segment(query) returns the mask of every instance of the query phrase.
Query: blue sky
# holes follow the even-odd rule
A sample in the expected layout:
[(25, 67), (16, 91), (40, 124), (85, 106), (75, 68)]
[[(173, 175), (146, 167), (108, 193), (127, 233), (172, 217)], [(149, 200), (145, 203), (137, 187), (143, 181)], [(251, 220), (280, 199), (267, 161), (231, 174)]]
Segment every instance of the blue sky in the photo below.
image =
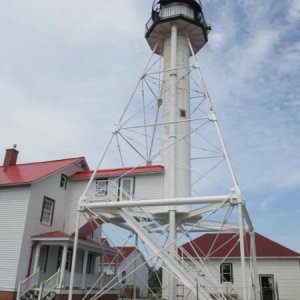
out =
[[(0, 103), (1, 107), (0, 124), (0, 150), (4, 154), (5, 149), (17, 143), (20, 153), (18, 162), (26, 162), (85, 156), (92, 168), (96, 166), (99, 155), (110, 135), (113, 124), (118, 118), (150, 54), (150, 50), (144, 38), (144, 25), (150, 16), (152, 1), (146, 0), (83, 1), (73, 0), (29, 0), (21, 2), (0, 0), (1, 5), (0, 18)], [(209, 42), (198, 56), (242, 190), (247, 199), (248, 206), (257, 231), (300, 252), (300, 154), (300, 96), (300, 0), (279, 0), (202, 0), (204, 12), (213, 29), (209, 36)]]

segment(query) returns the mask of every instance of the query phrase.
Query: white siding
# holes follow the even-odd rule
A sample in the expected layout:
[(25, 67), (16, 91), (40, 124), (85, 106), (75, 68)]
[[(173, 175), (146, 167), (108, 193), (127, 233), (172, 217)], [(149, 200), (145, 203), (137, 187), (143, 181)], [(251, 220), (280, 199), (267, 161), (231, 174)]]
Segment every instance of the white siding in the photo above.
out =
[(135, 199), (138, 200), (147, 200), (162, 199), (163, 197), (163, 174), (150, 174), (146, 175), (142, 175), (136, 176), (135, 185)]
[[(119, 274), (121, 274), (123, 270), (125, 270), (127, 275), (131, 273), (133, 273), (126, 278), (126, 282), (124, 285), (125, 288), (128, 285), (134, 285), (138, 287), (140, 291), (140, 298), (147, 298), (148, 292), (148, 285), (149, 271), (148, 266), (149, 265), (145, 264), (145, 259), (140, 255), (138, 251), (134, 251), (124, 260), (121, 263), (119, 267)], [(139, 268), (136, 270), (134, 269)]]
[[(33, 236), (47, 232), (56, 231), (64, 231), (64, 227), (66, 218), (66, 202), (68, 202), (67, 194), (68, 186), (66, 190), (60, 186), (61, 175), (64, 174), (68, 176), (81, 169), (76, 166), (72, 166), (51, 175), (32, 184), (30, 199), (28, 205), (28, 212), (24, 231), (22, 247), (22, 256), (21, 256), (19, 268), (17, 276), (17, 282), (26, 278), (30, 255), (31, 247), (31, 238)], [(40, 223), (43, 201), (45, 196), (55, 200), (54, 215), (52, 225), (45, 225)]]
[(290, 259), (265, 259), (263, 260), (259, 259), (258, 264), (258, 274), (267, 275), (274, 275), (274, 284), (278, 283), (279, 297), (280, 300), (292, 300), (299, 299), (300, 291), (300, 259)]
[(0, 212), (0, 290), (5, 290), (10, 291), (15, 289), (17, 283), (16, 278), (20, 255), (23, 256), (21, 252), (22, 239), (24, 231), (25, 223), (27, 212), (27, 206), (30, 195), (30, 186), (22, 187), (0, 188), (0, 203), (1, 207)]
[[(294, 300), (299, 299), (300, 291), (300, 270), (299, 259), (281, 258), (258, 258), (257, 264), (258, 274), (265, 275), (273, 275), (274, 279), (274, 284), (278, 286), (280, 300)], [(229, 293), (243, 295), (242, 286), (242, 274), (240, 261), (235, 259), (226, 260), (226, 263), (232, 263), (233, 269), (233, 285), (226, 283), (220, 283), (219, 265), (220, 261), (216, 260), (211, 260), (211, 264), (207, 264), (208, 270), (214, 275), (217, 288), (220, 288), (224, 293), (228, 292)], [(247, 278), (247, 284), (250, 283), (249, 272), (246, 274)], [(188, 296), (188, 289), (185, 289), (184, 294)], [(189, 300), (195, 300), (195, 297), (191, 296), (190, 295)], [(164, 290), (164, 296), (167, 296), (167, 290)], [(251, 300), (255, 298), (251, 295)]]
[[(66, 204), (66, 215), (64, 227), (64, 231), (70, 233), (74, 232), (75, 230), (77, 212), (78, 202), (87, 184), (86, 180), (82, 181), (70, 181), (68, 187), (68, 200)], [(81, 226), (85, 224), (86, 223), (86, 219), (84, 219), (81, 215), (81, 220), (80, 224)]]
[[(67, 197), (68, 201), (66, 201), (66, 214), (64, 226), (64, 231), (68, 233), (72, 233), (75, 231), (76, 223), (77, 212), (78, 202), (87, 184), (86, 180), (81, 181), (70, 181), (69, 183)], [(93, 240), (97, 241), (99, 242), (102, 237), (102, 228), (101, 226), (93, 232)], [(88, 193), (88, 197), (94, 197), (95, 193), (95, 185), (94, 184)], [(87, 221), (81, 214), (80, 222), (80, 226), (83, 226)]]
[[(134, 199), (138, 200), (142, 200), (161, 199), (163, 196), (163, 174), (140, 174), (142, 175), (128, 176), (129, 177), (134, 177), (135, 186), (134, 187)], [(68, 215), (65, 226), (65, 230), (68, 232), (73, 232), (75, 227), (76, 221), (76, 214), (75, 214), (78, 204), (78, 202), (88, 182), (87, 180), (83, 180), (79, 181), (73, 181), (69, 182), (68, 203), (67, 209)], [(96, 182), (94, 181), (91, 186), (87, 193), (87, 201), (118, 201), (119, 178), (109, 178), (108, 181), (107, 197), (96, 197)], [(81, 226), (87, 221), (82, 218), (81, 221)]]

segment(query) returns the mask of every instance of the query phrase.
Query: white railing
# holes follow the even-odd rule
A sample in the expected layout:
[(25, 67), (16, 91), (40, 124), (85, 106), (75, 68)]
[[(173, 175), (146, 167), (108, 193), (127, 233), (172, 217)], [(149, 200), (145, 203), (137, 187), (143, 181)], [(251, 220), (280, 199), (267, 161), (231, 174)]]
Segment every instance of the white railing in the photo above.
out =
[(60, 278), (60, 269), (57, 269), (59, 270), (48, 279), (44, 281), (42, 281), (40, 287), (39, 296), (38, 300), (40, 300), (44, 298), (45, 297), (56, 288), (58, 287)]
[(18, 286), (17, 299), (18, 300), (28, 291), (34, 287), (35, 287), (38, 285), (39, 275), (39, 268), (36, 272), (27, 278), (23, 281), (19, 282)]
[[(93, 288), (101, 288), (109, 282), (110, 282), (114, 275), (103, 275), (102, 279), (100, 281), (99, 279), (99, 275), (93, 274), (86, 274), (85, 278), (84, 287), (88, 289)], [(78, 288), (82, 288), (82, 273), (76, 272), (75, 271), (74, 278), (74, 287)], [(65, 287), (69, 287), (70, 277), (71, 272), (65, 272), (64, 279), (64, 285)], [(95, 283), (98, 279), (98, 283), (95, 284)]]

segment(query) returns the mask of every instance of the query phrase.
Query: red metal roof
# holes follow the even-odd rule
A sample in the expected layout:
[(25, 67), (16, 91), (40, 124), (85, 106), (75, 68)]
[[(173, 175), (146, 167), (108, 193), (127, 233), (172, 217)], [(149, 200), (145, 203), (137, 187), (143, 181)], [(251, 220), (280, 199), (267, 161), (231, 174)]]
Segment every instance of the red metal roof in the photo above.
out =
[(136, 247), (115, 247), (113, 248), (118, 250), (118, 253), (121, 252), (121, 254), (117, 254), (117, 258), (116, 260), (115, 256), (106, 256), (105, 259), (105, 263), (115, 263), (117, 260), (120, 263), (127, 258), (130, 254), (136, 250)]
[[(225, 233), (220, 235), (212, 234), (205, 234), (195, 239), (191, 243), (187, 243), (181, 246), (191, 255), (194, 256), (198, 256), (205, 257), (203, 256), (216, 257), (240, 257), (240, 250), (238, 241), (238, 237), (234, 234), (230, 233)], [(277, 243), (255, 232), (256, 252), (257, 257), (300, 257), (300, 254)], [(250, 237), (249, 234), (246, 234), (245, 244), (246, 246), (246, 255), (249, 256)], [(182, 254), (181, 250), (178, 251)]]
[[(122, 168), (106, 169), (98, 170), (96, 174), (96, 178), (117, 177), (128, 174), (129, 175), (143, 174), (156, 173), (160, 173), (164, 171), (164, 167), (160, 165), (150, 165), (150, 166), (128, 167)], [(71, 180), (79, 180), (88, 179), (92, 176), (93, 172), (91, 171), (87, 171), (89, 172), (79, 172), (70, 177)]]
[(104, 222), (99, 219), (95, 219), (95, 222), (90, 222), (92, 221), (87, 222), (82, 226), (79, 229), (79, 235), (81, 238), (85, 238), (86, 237), (99, 227), (99, 226)]
[(84, 157), (80, 157), (76, 158), (73, 158), (40, 162), (24, 164), (19, 164), (5, 168), (0, 166), (0, 185), (8, 185), (25, 184), (29, 184), (49, 175), (67, 167), (77, 163), (81, 162), (83, 166), (89, 170), (86, 162)]
[(73, 236), (71, 235), (61, 231), (54, 231), (52, 232), (48, 232), (41, 234), (33, 236), (33, 238), (67, 238)]
[[(238, 242), (238, 237), (234, 234), (228, 233), (230, 234), (222, 234), (218, 235), (214, 234), (205, 234), (195, 239), (191, 243), (187, 243), (182, 246), (190, 255), (204, 257), (204, 256), (215, 257), (240, 257), (240, 251)], [(255, 232), (256, 249), (256, 253), (257, 257), (300, 257), (300, 254), (277, 243)], [(249, 234), (246, 234), (245, 242), (246, 248), (246, 255), (249, 256), (250, 237)], [(179, 250), (180, 255), (183, 253)]]
[(103, 245), (110, 247), (110, 244), (107, 238), (101, 238), (100, 240), (100, 244)]
[[(53, 232), (48, 232), (32, 236), (32, 239), (45, 239), (45, 240), (49, 239), (68, 238), (66, 239), (73, 238), (74, 238), (75, 233), (69, 234), (65, 232), (61, 231), (51, 231)], [(79, 236), (79, 240), (87, 242), (91, 244), (92, 245), (97, 246), (101, 248), (105, 248), (106, 250), (110, 250), (110, 253), (112, 253), (116, 252), (116, 248), (113, 248), (108, 245), (105, 245), (101, 243), (101, 239), (100, 241), (96, 241), (88, 238)]]

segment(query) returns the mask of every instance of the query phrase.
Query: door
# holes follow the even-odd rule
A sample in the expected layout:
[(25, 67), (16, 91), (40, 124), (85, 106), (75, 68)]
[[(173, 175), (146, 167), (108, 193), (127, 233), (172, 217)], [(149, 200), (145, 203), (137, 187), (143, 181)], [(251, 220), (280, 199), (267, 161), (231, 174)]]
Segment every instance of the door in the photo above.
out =
[(260, 280), (261, 296), (261, 300), (275, 300), (274, 291), (274, 279), (273, 275), (260, 275)]

